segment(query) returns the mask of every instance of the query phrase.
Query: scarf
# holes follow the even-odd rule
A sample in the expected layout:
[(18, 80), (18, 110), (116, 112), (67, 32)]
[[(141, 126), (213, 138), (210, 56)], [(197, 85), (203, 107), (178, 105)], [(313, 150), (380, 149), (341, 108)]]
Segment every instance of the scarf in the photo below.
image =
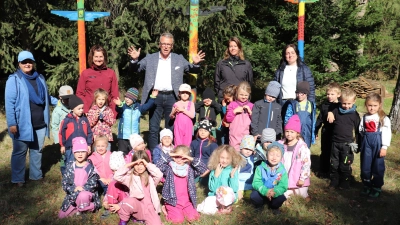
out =
[(181, 177), (186, 177), (188, 173), (188, 169), (189, 165), (185, 163), (184, 165), (178, 165), (176, 162), (172, 161), (173, 162), (169, 162), (171, 163), (169, 164), (173, 171), (176, 176)]
[[(29, 95), (29, 99), (31, 103), (33, 103), (37, 105), (43, 105), (45, 102), (45, 98), (46, 94), (45, 92), (45, 88), (41, 81), (38, 78), (39, 74), (35, 71), (34, 72), (32, 75), (28, 75), (21, 71), (21, 69), (18, 69), (17, 71), (21, 76), (25, 82), (28, 88)], [(38, 92), (36, 92), (34, 88), (28, 80), (36, 80)]]
[(356, 105), (353, 105), (352, 108), (351, 108), (347, 110), (345, 110), (340, 107), (339, 108), (340, 113), (343, 114), (347, 114), (354, 113), (356, 110)]
[(107, 66), (103, 64), (100, 66), (98, 66), (94, 64), (92, 64), (91, 68), (94, 70), (98, 71), (101, 70), (106, 70), (107, 68)]
[(169, 154), (171, 150), (175, 149), (174, 148), (174, 146), (172, 143), (169, 147), (163, 146), (160, 142), (159, 146), (162, 151), (166, 154)]
[(265, 187), (270, 188), (274, 188), (281, 179), (283, 171), (279, 168), (281, 167), (281, 163), (279, 163), (274, 169), (268, 166), (268, 165), (266, 166), (270, 168), (268, 169), (267, 169), (261, 166), (262, 179)]

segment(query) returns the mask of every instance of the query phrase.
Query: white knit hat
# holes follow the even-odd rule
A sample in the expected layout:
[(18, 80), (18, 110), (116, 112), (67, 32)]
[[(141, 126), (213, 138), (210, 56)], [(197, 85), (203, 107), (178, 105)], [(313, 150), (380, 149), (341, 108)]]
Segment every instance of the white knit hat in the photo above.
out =
[(115, 151), (111, 153), (110, 158), (109, 165), (111, 169), (112, 170), (116, 171), (117, 170), (126, 164), (125, 161), (122, 151)]
[(172, 140), (173, 138), (173, 134), (171, 130), (167, 128), (164, 128), (164, 129), (160, 131), (160, 142), (161, 142), (163, 137), (167, 136), (171, 137)]
[(132, 148), (133, 149), (138, 146), (141, 142), (144, 142), (143, 138), (138, 134), (131, 134), (129, 138), (130, 144)]

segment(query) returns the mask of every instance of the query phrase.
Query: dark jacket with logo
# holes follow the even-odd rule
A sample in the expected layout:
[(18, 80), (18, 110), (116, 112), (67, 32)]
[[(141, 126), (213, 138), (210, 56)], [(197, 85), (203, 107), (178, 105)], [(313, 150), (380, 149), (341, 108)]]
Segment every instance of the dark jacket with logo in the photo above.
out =
[(76, 137), (82, 137), (86, 139), (88, 145), (90, 146), (93, 142), (93, 135), (88, 119), (83, 115), (80, 117), (75, 117), (71, 111), (64, 119), (61, 123), (59, 133), (59, 141), (60, 145), (65, 147), (66, 149), (71, 148), (72, 148), (72, 139)]

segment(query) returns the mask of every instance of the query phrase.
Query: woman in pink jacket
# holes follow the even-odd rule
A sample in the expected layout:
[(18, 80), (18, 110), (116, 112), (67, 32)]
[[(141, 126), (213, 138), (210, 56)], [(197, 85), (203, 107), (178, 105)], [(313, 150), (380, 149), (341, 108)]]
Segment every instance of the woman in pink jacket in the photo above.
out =
[(251, 87), (249, 83), (244, 81), (239, 84), (236, 90), (236, 100), (230, 103), (227, 109), (226, 122), (230, 123), (229, 130), (229, 144), (235, 148), (238, 152), (240, 150), (239, 146), (240, 146), (241, 141), (244, 136), (250, 134), (250, 129), (251, 119), (253, 104), (249, 101), (251, 92)]
[(118, 212), (120, 219), (119, 225), (126, 225), (131, 217), (132, 216), (135, 220), (144, 222), (148, 225), (158, 225), (162, 224), (159, 214), (160, 212), (160, 202), (157, 194), (156, 187), (163, 175), (161, 171), (153, 164), (149, 162), (149, 158), (145, 151), (139, 150), (134, 153), (131, 164), (129, 163), (119, 169), (114, 175), (114, 179), (123, 184), (129, 187), (129, 197), (124, 199), (118, 204), (110, 204), (110, 210), (113, 212)]
[(285, 168), (288, 173), (288, 190), (284, 194), (287, 199), (292, 195), (300, 195), (308, 201), (310, 200), (308, 193), (308, 188), (310, 184), (310, 169), (311, 167), (310, 150), (307, 145), (303, 140), (300, 135), (301, 131), (301, 124), (298, 115), (293, 115), (288, 121), (284, 128), (285, 132), (285, 138), (278, 142), (284, 144), (284, 148), (285, 152), (282, 158), (282, 163), (284, 164)]

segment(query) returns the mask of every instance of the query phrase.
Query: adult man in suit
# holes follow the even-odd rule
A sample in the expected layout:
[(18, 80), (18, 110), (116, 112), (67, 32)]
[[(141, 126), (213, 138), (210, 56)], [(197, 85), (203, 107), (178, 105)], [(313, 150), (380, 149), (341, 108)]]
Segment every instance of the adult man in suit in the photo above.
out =
[(132, 59), (131, 62), (134, 71), (139, 72), (145, 70), (145, 79), (142, 91), (141, 102), (142, 104), (146, 102), (152, 89), (160, 91), (155, 100), (155, 106), (150, 110), (149, 133), (148, 146), (151, 151), (156, 147), (159, 142), (158, 136), (162, 117), (164, 115), (165, 127), (171, 129), (170, 118), (169, 118), (172, 108), (178, 97), (179, 91), (179, 87), (183, 82), (183, 76), (184, 72), (199, 73), (200, 69), (199, 63), (204, 60), (205, 54), (201, 51), (192, 57), (193, 61), (192, 65), (181, 55), (172, 52), (174, 41), (173, 35), (169, 33), (163, 33), (160, 37), (159, 47), (160, 51), (152, 54), (148, 54), (146, 57), (139, 61), (138, 60), (141, 48), (137, 49), (133, 46), (128, 48), (128, 53)]

